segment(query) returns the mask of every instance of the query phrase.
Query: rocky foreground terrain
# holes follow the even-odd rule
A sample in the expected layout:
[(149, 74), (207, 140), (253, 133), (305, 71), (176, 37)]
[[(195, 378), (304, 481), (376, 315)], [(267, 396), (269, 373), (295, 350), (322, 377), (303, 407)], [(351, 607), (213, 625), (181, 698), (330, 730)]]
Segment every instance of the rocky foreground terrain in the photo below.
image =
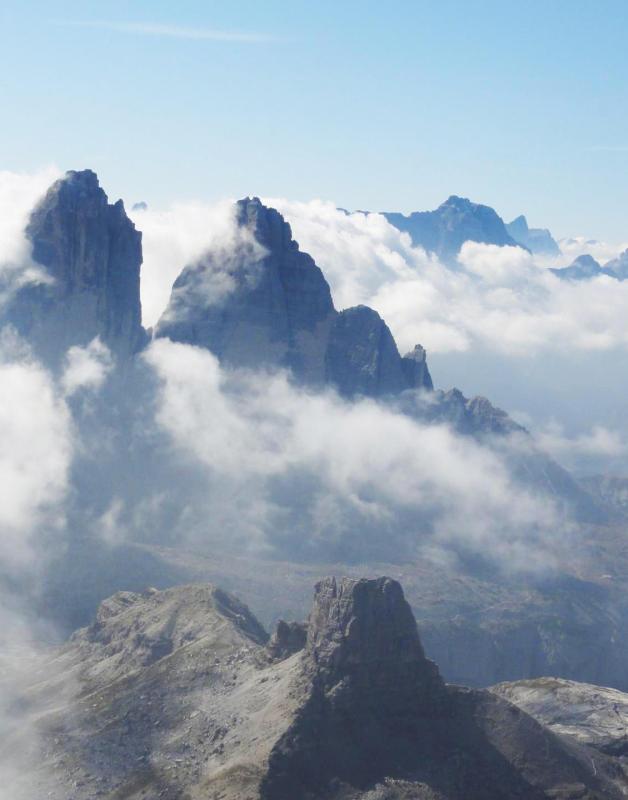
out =
[(424, 656), (414, 618), (399, 583), (389, 578), (325, 580), (318, 582), (308, 624), (280, 623), (271, 639), (244, 604), (209, 584), (133, 593), (120, 592), (101, 604), (94, 624), (77, 632), (64, 647), (42, 657), (24, 674), (11, 711), (16, 719), (15, 735), (0, 743), (1, 763), (29, 763), (14, 785), (13, 798), (51, 797), (65, 800), (157, 798), (199, 800), (295, 800), (299, 798), (361, 800), (463, 800), (508, 798), (611, 799), (626, 796), (628, 783), (620, 762), (597, 749), (555, 733), (495, 693), (445, 685), (436, 666)]

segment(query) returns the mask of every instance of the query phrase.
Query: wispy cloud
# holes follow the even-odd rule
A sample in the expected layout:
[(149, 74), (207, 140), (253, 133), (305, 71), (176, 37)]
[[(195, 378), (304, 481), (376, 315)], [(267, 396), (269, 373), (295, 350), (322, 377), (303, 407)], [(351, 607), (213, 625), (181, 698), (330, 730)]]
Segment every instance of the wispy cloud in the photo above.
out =
[(116, 32), (146, 36), (165, 37), (190, 40), (247, 43), (262, 43), (272, 41), (273, 37), (266, 34), (254, 32), (229, 31), (196, 27), (147, 22), (121, 22), (101, 20), (73, 20), (69, 21), (55, 21), (55, 24), (71, 27), (92, 28), (108, 30)]

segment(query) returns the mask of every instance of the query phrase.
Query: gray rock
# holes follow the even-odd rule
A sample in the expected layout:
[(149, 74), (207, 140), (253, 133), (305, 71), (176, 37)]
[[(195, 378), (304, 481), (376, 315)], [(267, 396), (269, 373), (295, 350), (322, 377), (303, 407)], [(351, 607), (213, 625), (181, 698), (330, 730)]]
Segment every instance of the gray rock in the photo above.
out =
[(347, 397), (361, 396), (379, 397), (398, 393), (410, 387), (410, 381), (403, 368), (402, 361), (389, 328), (375, 311), (365, 306), (359, 306), (345, 310), (337, 315), (330, 332), (325, 358), (326, 381)]
[(335, 315), (329, 287), (322, 273), (309, 255), (301, 252), (292, 237), (290, 227), (276, 210), (264, 207), (258, 198), (248, 198), (237, 203), (236, 217), (239, 239), (227, 252), (209, 255), (196, 264), (185, 268), (174, 284), (170, 304), (158, 324), (154, 335), (209, 348), (227, 365), (243, 367), (289, 367), (298, 379), (314, 384), (322, 383), (327, 334)]
[(409, 387), (424, 389), (428, 391), (432, 391), (434, 387), (430, 373), (427, 364), (427, 351), (418, 343), (411, 352), (402, 357), (402, 368), (405, 374)]
[(126, 215), (122, 200), (110, 206), (94, 172), (85, 170), (78, 172), (70, 171), (53, 185), (31, 214), (26, 233), (32, 245), (32, 259), (44, 268), (49, 281), (25, 285), (16, 295), (5, 312), (2, 322), (11, 324), (28, 339), (38, 355), (54, 363), (71, 345), (85, 345), (97, 336), (119, 357), (128, 357), (142, 346), (145, 336), (141, 324), (140, 285), (141, 235)]
[(267, 648), (271, 657), (276, 660), (282, 660), (289, 657), (304, 648), (307, 640), (307, 625), (299, 622), (287, 622), (283, 620), (279, 620), (275, 632), (269, 640)]
[(170, 302), (156, 329), (156, 336), (206, 347), (226, 365), (253, 368), (288, 368), (296, 380), (315, 387), (331, 385), (346, 397), (366, 396), (379, 397), (397, 393), (409, 388), (430, 388), (431, 384), (423, 350), (411, 359), (417, 364), (402, 361), (390, 330), (376, 312), (362, 305), (339, 313), (334, 309), (328, 284), (311, 257), (300, 251), (292, 236), (290, 227), (276, 210), (264, 206), (257, 198), (238, 201), (236, 215), (238, 240), (226, 252), (209, 254), (198, 263), (185, 268), (174, 284)]
[[(425, 658), (412, 614), (399, 584), (391, 579), (326, 579), (317, 584), (305, 648), (279, 661), (269, 661), (263, 631), (248, 610), (234, 598), (212, 587), (195, 586), (117, 595), (102, 605), (95, 623), (36, 663), (30, 684), (24, 668), (23, 690), (14, 707), (42, 751), (34, 755), (25, 775), (32, 796), (59, 796), (87, 800), (102, 793), (112, 797), (219, 797), (225, 800), (361, 800), (413, 798), (420, 800), (540, 800), (544, 798), (616, 800), (627, 783), (608, 756), (554, 734), (513, 705), (490, 693), (445, 686), (434, 664)], [(23, 725), (11, 740), (0, 742), (0, 758), (4, 762), (24, 749)]]
[(580, 743), (591, 746), (610, 755), (628, 756), (628, 695), (615, 689), (556, 678), (541, 678), (499, 684), (491, 688), (492, 692), (514, 704), (558, 734), (572, 737)]

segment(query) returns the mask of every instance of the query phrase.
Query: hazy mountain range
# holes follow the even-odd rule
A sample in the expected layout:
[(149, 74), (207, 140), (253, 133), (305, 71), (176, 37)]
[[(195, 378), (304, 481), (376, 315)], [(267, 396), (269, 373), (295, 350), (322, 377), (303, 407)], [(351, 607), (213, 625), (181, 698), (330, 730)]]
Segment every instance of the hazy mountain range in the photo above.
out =
[[(0, 699), (9, 725), (22, 708), (21, 734), (4, 749), (3, 772), (20, 753), (47, 753), (23, 797), (47, 790), (83, 797), (185, 797), (356, 798), (621, 797), (623, 768), (613, 755), (555, 736), (493, 695), (448, 687), (424, 654), (398, 583), (356, 579), (382, 573), (402, 578), (428, 655), (436, 660), (445, 679), (473, 686), (548, 676), (627, 689), (628, 621), (623, 486), (620, 478), (579, 479), (552, 457), (527, 429), (483, 397), (467, 398), (456, 388), (434, 386), (423, 341), (401, 351), (383, 316), (365, 303), (339, 309), (322, 266), (300, 247), (282, 213), (254, 196), (229, 205), (224, 229), (205, 246), (181, 270), (155, 325), (145, 328), (142, 317), (142, 235), (120, 201), (110, 204), (93, 171), (68, 172), (30, 209), (18, 254), (2, 268), (0, 294), (3, 418), (7, 422), (2, 589), (10, 646)], [(521, 216), (507, 226), (493, 209), (453, 196), (433, 212), (375, 215), (363, 224), (392, 225), (472, 286), (478, 275), (469, 242), (517, 251), (526, 270), (533, 252), (555, 257), (558, 248), (548, 231), (530, 228)], [(555, 285), (601, 275), (624, 280), (622, 255), (604, 267), (582, 256), (571, 267), (544, 271)], [(332, 572), (357, 578), (319, 586), (308, 629), (304, 625), (312, 582)], [(241, 603), (213, 588), (170, 589), (209, 581), (241, 596), (261, 616), (259, 623)], [(58, 641), (91, 622), (59, 650), (44, 650), (32, 640)], [(264, 627), (288, 616), (269, 646)]]

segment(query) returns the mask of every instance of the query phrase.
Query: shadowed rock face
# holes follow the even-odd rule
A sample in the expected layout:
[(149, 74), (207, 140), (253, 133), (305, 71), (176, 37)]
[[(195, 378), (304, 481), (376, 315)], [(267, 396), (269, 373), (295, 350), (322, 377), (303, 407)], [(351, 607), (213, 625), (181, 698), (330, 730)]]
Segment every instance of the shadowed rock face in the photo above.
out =
[(122, 200), (110, 206), (94, 172), (86, 170), (69, 172), (54, 184), (33, 211), (25, 233), (32, 245), (32, 259), (44, 268), (49, 281), (27, 285), (18, 292), (7, 310), (4, 321), (9, 322), (28, 339), (40, 356), (54, 363), (71, 345), (85, 345), (97, 336), (118, 356), (129, 356), (140, 348), (144, 340), (141, 318), (140, 292), (141, 234), (126, 215)]
[(309, 255), (300, 251), (289, 226), (276, 210), (264, 206), (257, 197), (236, 203), (236, 240), (223, 253), (212, 253), (184, 270), (175, 282), (170, 302), (156, 329), (156, 335), (205, 347), (215, 353), (224, 364), (239, 367), (286, 367), (296, 379), (311, 386), (331, 385), (346, 397), (366, 396), (379, 397), (397, 393), (409, 388), (432, 388), (423, 349), (423, 359), (402, 360), (389, 329), (376, 312), (362, 305), (339, 313), (334, 309), (328, 284), (321, 271)]
[(263, 800), (287, 800), (291, 798), (408, 798), (472, 800), (495, 800), (499, 798), (603, 798), (605, 790), (616, 796), (616, 788), (597, 775), (598, 766), (577, 750), (572, 752), (557, 738), (551, 736), (534, 721), (510, 705), (497, 702), (487, 693), (445, 686), (435, 665), (425, 658), (411, 611), (397, 582), (391, 579), (361, 580), (328, 578), (317, 584), (301, 666), (309, 682), (305, 700), (296, 713), (294, 721), (269, 754), (268, 769), (260, 787)]
[(349, 397), (360, 395), (374, 397), (396, 394), (410, 387), (423, 388), (425, 383), (411, 383), (418, 380), (426, 381), (425, 375), (405, 371), (403, 362), (391, 333), (386, 324), (375, 311), (365, 306), (358, 306), (346, 310), (337, 315), (331, 330), (326, 352), (326, 379), (343, 395)]
[[(197, 264), (187, 267), (175, 281), (169, 306), (157, 326), (156, 335), (205, 347), (217, 355), (226, 365), (252, 368), (274, 366), (289, 367), (297, 378), (314, 384), (322, 382), (326, 335), (335, 315), (328, 284), (310, 256), (300, 252), (288, 225), (277, 211), (264, 207), (258, 198), (247, 198), (236, 203), (236, 239), (225, 252), (209, 254)], [(218, 294), (215, 287), (222, 283), (224, 287)]]
[[(613, 761), (602, 753), (554, 735), (523, 712), (491, 693), (445, 686), (435, 665), (425, 658), (411, 611), (397, 582), (391, 579), (325, 579), (317, 584), (308, 627), (285, 624), (267, 647), (265, 633), (245, 606), (231, 596), (208, 585), (118, 594), (102, 604), (95, 623), (77, 634), (33, 672), (33, 682), (14, 707), (26, 716), (14, 740), (0, 743), (0, 759), (32, 753), (24, 778), (31, 797), (58, 796), (86, 800), (96, 797), (220, 798), (224, 800), (477, 800), (616, 800), (627, 783)], [(273, 641), (294, 650), (272, 656)]]
[(396, 708), (400, 711), (419, 702), (425, 702), (427, 693), (436, 695), (444, 688), (435, 665), (426, 659), (419, 639), (416, 622), (399, 583), (389, 578), (364, 580), (327, 578), (316, 585), (313, 608), (309, 620), (305, 653), (315, 666), (319, 680), (329, 692), (342, 684), (344, 692), (350, 690), (354, 696), (361, 695), (363, 702), (385, 703), (390, 710)]

